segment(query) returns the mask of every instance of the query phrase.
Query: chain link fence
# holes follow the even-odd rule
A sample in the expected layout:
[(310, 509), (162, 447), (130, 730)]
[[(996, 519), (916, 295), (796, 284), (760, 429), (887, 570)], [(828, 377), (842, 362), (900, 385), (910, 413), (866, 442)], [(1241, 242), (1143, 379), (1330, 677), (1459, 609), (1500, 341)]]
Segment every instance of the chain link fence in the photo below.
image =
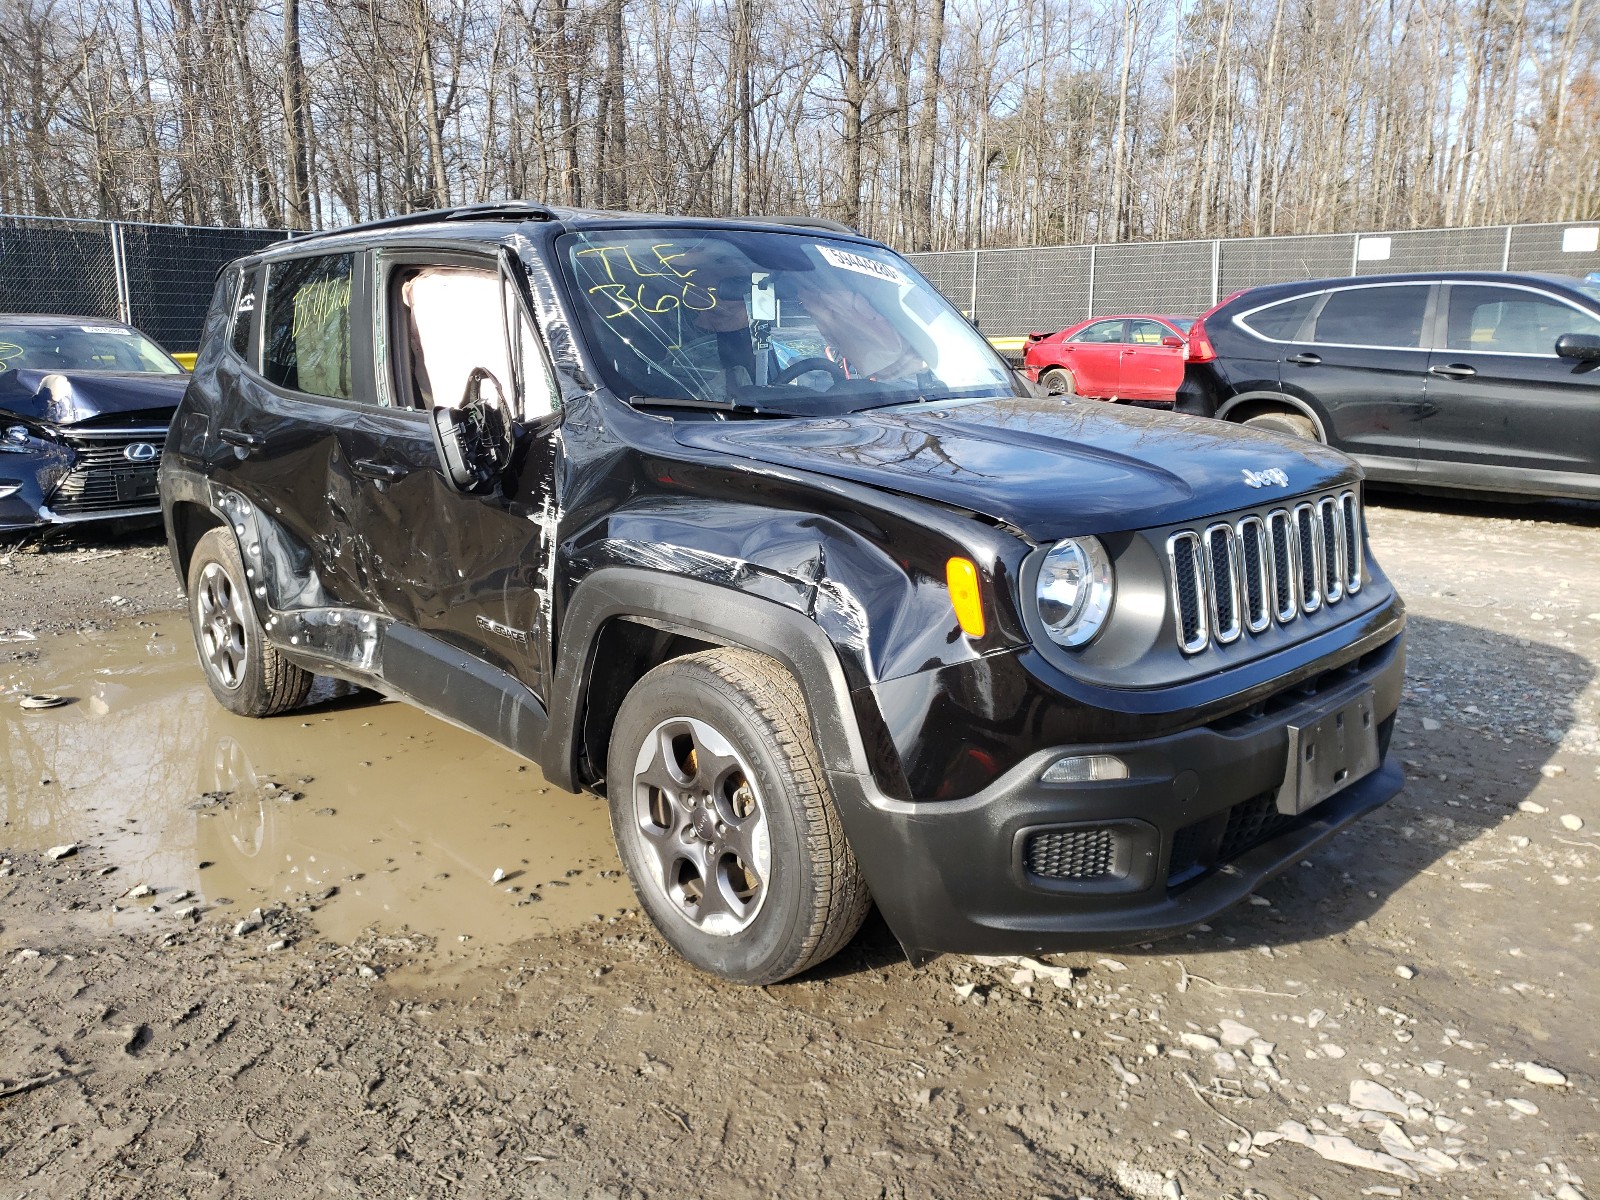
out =
[[(1583, 275), (1600, 270), (1600, 224), (1591, 222), (1433, 230), (924, 253), (907, 256), (948, 299), (977, 318), (990, 337), (1016, 337), (1033, 330), (1054, 331), (1096, 315), (1135, 312), (1195, 315), (1239, 289), (1260, 284), (1326, 277), (1450, 269), (1502, 270)], [(225, 263), (287, 236), (282, 231), (178, 226), (0, 215), (0, 311), (68, 313), (119, 319), (140, 329), (174, 353), (195, 351), (215, 274)]]
[(1439, 270), (1501, 270), (1582, 276), (1600, 270), (1600, 222), (1453, 229), (992, 250), (912, 254), (906, 257), (952, 302), (975, 317), (990, 338), (1015, 338), (1031, 331), (1055, 331), (1092, 316), (1128, 312), (1195, 316), (1236, 291), (1255, 285), (1329, 277)]
[(133, 325), (175, 354), (196, 351), (201, 328), (217, 271), (230, 260), (255, 251), (287, 235), (277, 230), (194, 227), (0, 215), (0, 312), (47, 312), (109, 318)]

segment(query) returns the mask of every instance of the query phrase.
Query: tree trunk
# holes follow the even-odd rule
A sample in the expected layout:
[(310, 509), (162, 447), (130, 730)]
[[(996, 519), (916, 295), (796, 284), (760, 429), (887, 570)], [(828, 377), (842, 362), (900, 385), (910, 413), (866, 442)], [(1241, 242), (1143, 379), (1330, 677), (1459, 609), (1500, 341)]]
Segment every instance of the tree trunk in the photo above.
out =
[(305, 76), (300, 41), (299, 0), (283, 0), (283, 86), (285, 171), (284, 182), (284, 222), (290, 230), (307, 230), (311, 228), (308, 194), (309, 166), (306, 153), (306, 99)]
[(936, 137), (943, 82), (942, 56), (946, 17), (946, 0), (930, 0), (926, 17), (926, 32), (923, 56), (923, 91), (916, 129), (917, 171), (915, 203), (913, 211), (913, 249), (933, 249), (933, 216), (935, 208), (935, 185)]

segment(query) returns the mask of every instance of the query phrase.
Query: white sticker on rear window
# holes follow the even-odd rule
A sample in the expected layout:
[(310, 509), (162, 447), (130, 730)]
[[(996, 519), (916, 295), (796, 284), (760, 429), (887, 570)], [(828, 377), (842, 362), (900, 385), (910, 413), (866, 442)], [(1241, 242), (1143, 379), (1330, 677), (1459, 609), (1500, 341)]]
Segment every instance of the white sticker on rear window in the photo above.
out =
[(909, 282), (906, 276), (894, 266), (859, 253), (843, 250), (836, 247), (818, 244), (816, 248), (831, 265), (903, 286)]
[(82, 332), (93, 334), (110, 334), (125, 335), (129, 332), (119, 327), (105, 326), (92, 326), (86, 325), (80, 327)]

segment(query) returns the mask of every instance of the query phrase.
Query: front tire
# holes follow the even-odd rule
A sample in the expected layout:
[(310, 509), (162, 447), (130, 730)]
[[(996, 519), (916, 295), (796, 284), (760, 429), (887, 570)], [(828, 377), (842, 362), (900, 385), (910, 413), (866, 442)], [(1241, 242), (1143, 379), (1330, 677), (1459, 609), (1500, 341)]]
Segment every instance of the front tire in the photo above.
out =
[(248, 577), (235, 542), (227, 529), (218, 527), (209, 531), (198, 541), (189, 566), (188, 591), (191, 624), (202, 669), (212, 693), (223, 706), (240, 715), (256, 717), (273, 716), (304, 703), (314, 677), (268, 645), (248, 595)]
[(617, 847), (640, 902), (667, 941), (692, 964), (733, 982), (759, 986), (788, 978), (834, 955), (856, 934), (871, 899), (836, 812), (797, 683), (778, 663), (753, 651), (723, 648), (673, 660), (652, 670), (630, 691), (618, 712), (609, 750), (607, 798)]

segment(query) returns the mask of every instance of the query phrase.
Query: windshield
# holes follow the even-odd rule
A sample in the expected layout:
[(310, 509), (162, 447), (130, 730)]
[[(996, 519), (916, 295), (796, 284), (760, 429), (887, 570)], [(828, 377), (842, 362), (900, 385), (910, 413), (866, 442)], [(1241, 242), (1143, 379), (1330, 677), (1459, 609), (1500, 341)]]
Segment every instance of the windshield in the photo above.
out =
[(915, 400), (1017, 395), (1016, 377), (976, 330), (901, 258), (877, 247), (781, 232), (628, 229), (565, 234), (558, 242), (560, 262), (577, 296), (578, 324), (610, 387), (624, 399), (648, 398), (797, 415), (829, 415)]
[(182, 368), (154, 343), (135, 330), (115, 324), (86, 324), (36, 325), (0, 325), (0, 371), (14, 370), (140, 372), (171, 374), (182, 373)]

